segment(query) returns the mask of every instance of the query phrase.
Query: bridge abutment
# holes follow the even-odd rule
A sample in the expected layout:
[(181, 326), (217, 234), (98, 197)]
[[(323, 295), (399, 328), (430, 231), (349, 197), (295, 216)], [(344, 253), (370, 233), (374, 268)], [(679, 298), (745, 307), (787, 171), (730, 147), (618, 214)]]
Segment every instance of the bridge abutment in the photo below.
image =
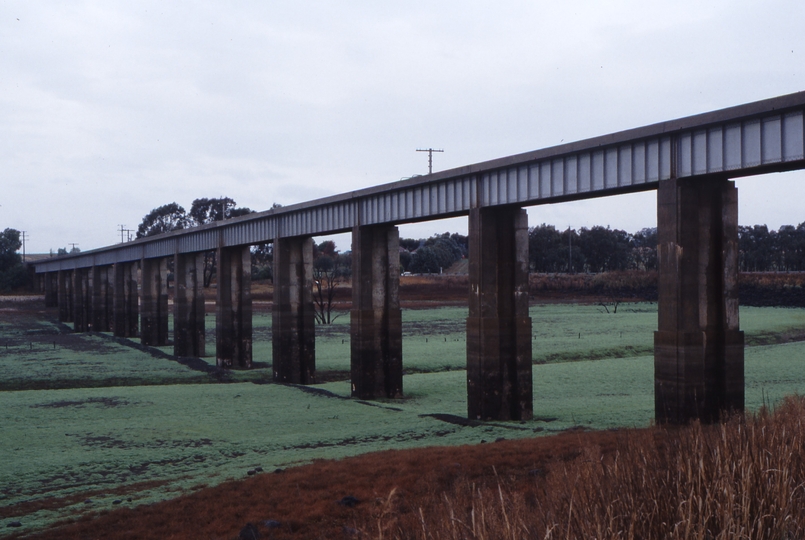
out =
[(361, 399), (388, 398), (402, 398), (402, 329), (399, 290), (400, 267), (399, 258), (399, 232), (396, 226), (361, 226), (352, 228), (352, 284), (351, 337), (351, 367), (352, 395)]
[(174, 258), (175, 291), (174, 296), (174, 355), (184, 357), (205, 357), (205, 300), (203, 290), (203, 275), (204, 253), (195, 253), (181, 254), (177, 252)]
[(113, 312), (112, 329), (115, 336), (120, 337), (136, 337), (138, 333), (139, 311), (138, 292), (137, 263), (120, 262), (113, 265), (113, 295), (112, 308)]
[(738, 271), (737, 192), (734, 183), (724, 178), (661, 181), (658, 190), (658, 255), (659, 271), (658, 330), (655, 334), (655, 414), (657, 423), (682, 424), (697, 419), (707, 422), (717, 421), (722, 414), (744, 410), (744, 335), (739, 329), (737, 286)]
[(526, 210), (519, 208), (473, 208), (469, 214), (469, 277), (470, 281), (469, 314), (467, 321), (467, 385), (469, 418), (487, 420), (524, 420), (533, 417), (532, 383), (531, 319), (528, 315), (528, 227)]
[(163, 346), (168, 344), (169, 314), (168, 310), (167, 269), (167, 258), (143, 258), (141, 262), (141, 296), (140, 300), (141, 336), (142, 345), (155, 346)]
[(218, 248), (216, 255), (217, 261), (216, 362), (218, 366), (233, 368), (252, 368), (252, 311), (251, 288), (251, 253), (248, 245), (228, 248)]
[(274, 284), (272, 316), (272, 338), (274, 380), (278, 382), (301, 384), (315, 384), (315, 313), (312, 294), (313, 276), (313, 239), (308, 237), (275, 238), (273, 245)]

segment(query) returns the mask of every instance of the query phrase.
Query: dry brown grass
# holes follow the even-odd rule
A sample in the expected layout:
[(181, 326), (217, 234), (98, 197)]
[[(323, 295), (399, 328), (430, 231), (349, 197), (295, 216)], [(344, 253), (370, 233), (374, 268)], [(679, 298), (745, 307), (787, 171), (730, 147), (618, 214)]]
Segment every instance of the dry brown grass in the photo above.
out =
[(438, 505), (420, 507), (416, 512), (395, 512), (394, 491), (377, 517), (374, 528), (376, 538), (413, 539), (661, 539), (777, 539), (802, 538), (805, 533), (805, 399), (789, 398), (772, 414), (765, 411), (747, 418), (736, 417), (719, 426), (694, 425), (673, 431), (657, 429), (634, 431), (621, 439), (615, 452), (603, 452), (596, 446), (585, 447), (581, 456), (570, 462), (555, 461), (544, 470), (534, 471), (532, 481), (525, 485), (515, 477), (501, 475), (488, 484), (463, 483), (450, 492), (441, 493)]
[(596, 274), (587, 274), (583, 273), (571, 274), (529, 274), (529, 285), (532, 294), (538, 294), (542, 291), (573, 291), (581, 293), (595, 293), (602, 294), (611, 293), (638, 292), (657, 287), (657, 272), (633, 271), (614, 271)]
[(784, 273), (772, 272), (759, 272), (751, 273), (748, 272), (739, 274), (740, 283), (768, 287), (805, 287), (805, 272), (788, 272)]

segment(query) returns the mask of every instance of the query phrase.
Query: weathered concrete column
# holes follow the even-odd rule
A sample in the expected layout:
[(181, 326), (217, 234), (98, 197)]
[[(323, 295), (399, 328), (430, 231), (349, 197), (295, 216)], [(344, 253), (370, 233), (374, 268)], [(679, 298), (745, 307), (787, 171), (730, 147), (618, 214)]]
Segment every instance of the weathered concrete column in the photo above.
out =
[(402, 398), (402, 333), (401, 312), (399, 304), (399, 280), (400, 274), (399, 251), (399, 233), (396, 226), (369, 226), (352, 228), (352, 292), (351, 329), (351, 365), (352, 395), (361, 399), (388, 398)]
[(105, 317), (106, 325), (105, 332), (113, 332), (114, 316), (114, 298), (115, 294), (114, 289), (114, 282), (115, 274), (113, 265), (104, 266), (105, 272), (102, 281), (105, 299), (104, 305), (106, 310)]
[(274, 286), (272, 319), (274, 380), (278, 382), (301, 384), (315, 384), (315, 315), (312, 293), (313, 269), (312, 265), (313, 239), (308, 237), (276, 238), (273, 244), (273, 280)]
[(109, 290), (108, 283), (108, 267), (92, 266), (91, 271), (91, 330), (99, 332), (108, 332), (111, 328), (111, 322), (109, 318), (109, 305), (112, 300)]
[(113, 293), (113, 331), (115, 336), (122, 337), (136, 337), (138, 333), (139, 312), (138, 293), (137, 263), (128, 263), (122, 262), (114, 264)]
[(203, 290), (203, 275), (204, 253), (195, 253), (183, 254), (175, 253), (174, 260), (175, 291), (174, 296), (174, 355), (186, 357), (205, 357), (205, 302)]
[(72, 283), (72, 273), (68, 270), (59, 270), (57, 274), (58, 290), (59, 322), (73, 322), (73, 306)]
[(150, 259), (143, 258), (141, 262), (141, 297), (140, 308), (141, 330), (141, 341), (143, 345), (156, 346), (163, 346), (168, 344), (169, 315), (168, 307), (167, 272), (167, 257)]
[(660, 182), (658, 193), (658, 255), (659, 267), (658, 330), (655, 334), (655, 416), (658, 423), (682, 424), (698, 418), (706, 422), (717, 421), (723, 413), (744, 410), (744, 335), (739, 329), (737, 287), (738, 267), (737, 190), (732, 182), (724, 178), (701, 180), (672, 180)]
[(528, 314), (528, 244), (527, 215), (525, 210), (517, 208), (477, 208), (471, 210), (469, 216), (469, 275), (470, 281), (469, 314), (467, 322), (467, 374), (468, 414), (471, 419), (522, 420), (533, 416), (532, 382), (531, 320)]
[(53, 272), (49, 272), (42, 274), (45, 306), (48, 308), (52, 307), (56, 307), (59, 305), (58, 292), (58, 282), (57, 278), (58, 274)]
[(74, 328), (74, 332), (86, 332), (91, 330), (90, 323), (90, 306), (91, 302), (89, 282), (89, 269), (85, 268), (75, 268), (72, 273), (73, 320)]
[[(251, 280), (251, 253), (248, 245), (229, 248), (219, 248), (216, 253), (217, 263), (216, 352), (216, 362), (218, 366), (234, 368), (252, 368), (252, 319)], [(199, 265), (199, 269), (203, 268), (203, 261)]]

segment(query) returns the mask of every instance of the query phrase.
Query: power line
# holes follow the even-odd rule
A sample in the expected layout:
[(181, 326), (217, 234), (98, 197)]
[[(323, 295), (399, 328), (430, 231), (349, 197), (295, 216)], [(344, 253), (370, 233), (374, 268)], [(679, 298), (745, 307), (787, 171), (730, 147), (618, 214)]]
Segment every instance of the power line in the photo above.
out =
[(442, 149), (437, 149), (430, 148), (426, 149), (418, 149), (415, 151), (420, 152), (428, 152), (428, 159), (429, 175), (432, 174), (432, 156), (433, 152), (444, 152), (444, 150)]

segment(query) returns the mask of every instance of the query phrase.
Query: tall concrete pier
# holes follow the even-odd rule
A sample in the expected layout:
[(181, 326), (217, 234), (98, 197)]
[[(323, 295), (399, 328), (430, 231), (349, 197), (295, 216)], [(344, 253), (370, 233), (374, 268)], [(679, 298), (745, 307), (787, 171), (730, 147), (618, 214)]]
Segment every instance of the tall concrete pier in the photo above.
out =
[(174, 355), (182, 357), (205, 357), (205, 300), (203, 288), (204, 253), (181, 254), (177, 253), (174, 258), (175, 291), (174, 296)]
[(143, 345), (158, 346), (168, 345), (169, 316), (168, 305), (167, 258), (159, 258), (151, 259), (143, 258), (141, 262), (141, 300), (140, 304), (141, 332), (141, 340)]
[(720, 177), (703, 180), (670, 180), (661, 182), (658, 191), (658, 249), (659, 269), (658, 330), (655, 334), (655, 412), (657, 422), (679, 424), (698, 418), (704, 421), (716, 421), (721, 414), (744, 410), (744, 338), (739, 326), (737, 287), (738, 267), (737, 190), (732, 182)]
[(138, 336), (139, 318), (138, 285), (138, 262), (119, 262), (114, 264), (113, 271), (114, 276), (112, 289), (113, 299), (113, 332), (116, 337), (134, 337)]
[(98, 332), (107, 332), (111, 330), (112, 322), (111, 316), (112, 310), (113, 297), (110, 293), (109, 272), (110, 266), (92, 266), (91, 271), (91, 330)]
[(352, 309), (350, 313), (352, 395), (361, 399), (388, 398), (402, 398), (403, 386), (402, 339), (402, 319), (399, 301), (399, 280), (400, 274), (399, 251), (399, 233), (397, 227), (390, 226), (353, 227), (352, 240)]
[(483, 208), (471, 210), (469, 216), (469, 275), (470, 279), (469, 316), (467, 320), (467, 374), (468, 416), (473, 419), (494, 420), (527, 420), (533, 416), (532, 387), (531, 320), (528, 314), (528, 236), (526, 211), (519, 208)]
[(58, 297), (59, 289), (57, 277), (57, 273), (53, 272), (41, 274), (44, 297), (45, 307), (58, 307), (59, 303)]
[(310, 384), (315, 382), (315, 315), (312, 292), (313, 280), (313, 240), (309, 237), (276, 238), (273, 245), (274, 277), (274, 290), (272, 319), (274, 380), (278, 382), (301, 384)]
[(72, 274), (73, 320), (74, 328), (76, 332), (85, 332), (90, 330), (90, 305), (88, 268), (75, 269)]
[(58, 290), (57, 294), (58, 300), (59, 322), (73, 322), (73, 308), (72, 285), (72, 271), (66, 270), (59, 270), (57, 273), (57, 278)]
[(252, 368), (252, 311), (251, 288), (251, 253), (247, 245), (230, 248), (219, 248), (216, 253), (217, 263), (216, 330), (216, 362), (218, 366), (234, 368)]

